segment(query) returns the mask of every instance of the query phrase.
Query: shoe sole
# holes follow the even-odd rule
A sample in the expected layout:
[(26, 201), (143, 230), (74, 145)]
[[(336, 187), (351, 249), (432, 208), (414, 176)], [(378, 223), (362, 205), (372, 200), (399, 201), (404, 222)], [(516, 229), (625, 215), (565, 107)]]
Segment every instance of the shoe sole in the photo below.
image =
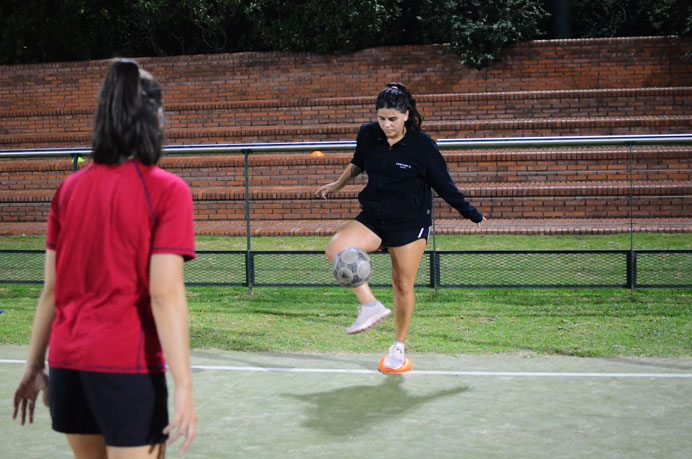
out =
[(392, 369), (384, 367), (384, 363), (386, 356), (381, 358), (378, 368), (380, 372), (385, 373), (393, 374), (400, 373), (405, 373), (411, 370), (412, 366), (411, 362), (408, 358), (404, 357), (404, 362), (402, 366), (396, 369)]
[(358, 334), (368, 330), (374, 327), (382, 321), (389, 317), (391, 315), (392, 311), (388, 309), (386, 313), (378, 317), (376, 320), (362, 328), (357, 330), (353, 331), (346, 330), (345, 333), (351, 335)]

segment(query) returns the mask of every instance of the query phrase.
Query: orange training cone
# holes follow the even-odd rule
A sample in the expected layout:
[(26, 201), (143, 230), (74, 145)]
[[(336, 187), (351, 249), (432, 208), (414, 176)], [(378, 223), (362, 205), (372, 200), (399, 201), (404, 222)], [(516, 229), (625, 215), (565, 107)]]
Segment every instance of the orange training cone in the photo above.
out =
[(412, 369), (412, 365), (409, 359), (405, 357), (403, 365), (399, 368), (395, 369), (384, 368), (384, 362), (386, 357), (382, 357), (379, 363), (379, 367), (378, 368), (380, 372), (385, 373), (406, 373)]

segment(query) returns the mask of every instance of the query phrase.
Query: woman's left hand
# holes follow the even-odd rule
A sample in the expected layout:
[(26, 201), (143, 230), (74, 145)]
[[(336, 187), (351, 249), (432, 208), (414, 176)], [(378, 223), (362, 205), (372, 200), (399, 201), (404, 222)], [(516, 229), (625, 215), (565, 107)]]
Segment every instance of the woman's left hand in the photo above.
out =
[(477, 223), (477, 224), (480, 230), (481, 228), (482, 230), (482, 223), (486, 222), (487, 220), (484, 216), (482, 220), (482, 221)]
[(26, 371), (14, 395), (14, 408), (13, 419), (17, 419), (17, 414), (21, 409), (21, 425), (24, 425), (26, 420), (27, 408), (29, 412), (29, 423), (33, 423), (35, 404), (40, 391), (44, 391), (43, 402), (48, 407), (48, 375), (41, 369), (34, 366), (29, 366)]

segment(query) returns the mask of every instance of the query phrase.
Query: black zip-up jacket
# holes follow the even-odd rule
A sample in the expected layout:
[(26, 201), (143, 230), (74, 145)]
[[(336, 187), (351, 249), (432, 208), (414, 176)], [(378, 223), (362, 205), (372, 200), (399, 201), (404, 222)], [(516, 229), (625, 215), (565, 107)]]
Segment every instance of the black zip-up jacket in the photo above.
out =
[(484, 216), (467, 202), (463, 194), (459, 191), (449, 174), (446, 163), (434, 140), (425, 133), (415, 133), (409, 129), (402, 140), (390, 147), (383, 132), (376, 122), (362, 125), (358, 134), (356, 149), (351, 162), (368, 174), (368, 183), (360, 193), (358, 198), (363, 210), (374, 223), (393, 230), (431, 225), (432, 188), (464, 217), (476, 223), (481, 222)]

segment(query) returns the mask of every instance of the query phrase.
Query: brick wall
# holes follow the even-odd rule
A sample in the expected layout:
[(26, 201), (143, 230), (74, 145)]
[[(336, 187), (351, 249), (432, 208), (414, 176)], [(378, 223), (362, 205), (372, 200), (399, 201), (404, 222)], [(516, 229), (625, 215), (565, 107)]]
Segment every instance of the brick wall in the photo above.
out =
[[(684, 55), (692, 50), (692, 39), (671, 37), (522, 42), (507, 50), (502, 62), (482, 71), (464, 69), (444, 45), (376, 48), (341, 56), (277, 53), (248, 53), (139, 59), (162, 83), (166, 105), (169, 144), (354, 140), (359, 124), (372, 118), (373, 96), (390, 80), (404, 81), (416, 95), (425, 119), (424, 129), (436, 138), (691, 132), (692, 124), (692, 61)], [(624, 219), (631, 218), (685, 219), (684, 231), (690, 231), (689, 210), (692, 206), (692, 174), (689, 147), (603, 148), (589, 149), (529, 149), (444, 152), (454, 180), (469, 198), (493, 220), (532, 219)], [(109, 62), (97, 61), (0, 67), (0, 149), (15, 148), (89, 146), (98, 91)], [(278, 227), (282, 220), (320, 220), (308, 234), (331, 234), (340, 220), (352, 218), (359, 208), (355, 197), (365, 178), (345, 190), (338, 199), (324, 201), (313, 198), (314, 187), (338, 176), (351, 154), (332, 153), (319, 159), (297, 154), (251, 156), (250, 174), (252, 221), (277, 222), (269, 231), (294, 233), (295, 229)], [(212, 223), (204, 230), (236, 235), (243, 231), (244, 195), (242, 158), (238, 156), (165, 157), (159, 165), (183, 177), (193, 190), (197, 223)], [(70, 158), (0, 161), (0, 232), (42, 232), (54, 188), (73, 171)], [(435, 214), (442, 221), (459, 219), (450, 207), (438, 200)], [(440, 232), (467, 230), (441, 228)]]
[[(240, 111), (251, 109), (242, 105), (242, 101), (251, 102), (264, 101), (293, 106), (300, 99), (328, 98), (332, 103), (339, 98), (365, 97), (368, 103), (387, 81), (398, 80), (407, 83), (413, 93), (421, 96), (432, 95), (529, 91), (561, 91), (642, 88), (671, 88), (692, 86), (692, 64), (684, 54), (692, 50), (692, 39), (673, 37), (537, 41), (517, 44), (507, 50), (501, 62), (481, 71), (462, 68), (446, 45), (391, 47), (375, 48), (340, 56), (270, 52), (187, 56), (138, 59), (163, 85), (166, 105), (185, 111), (188, 104), (237, 103), (227, 110)], [(0, 136), (20, 132), (31, 133), (54, 128), (49, 115), (61, 117), (60, 132), (89, 132), (98, 92), (104, 77), (108, 61), (91, 61), (32, 65), (0, 66)], [(304, 107), (305, 115), (323, 116)], [(329, 107), (339, 122), (339, 108)], [(343, 117), (350, 114), (348, 107), (343, 107)], [(525, 94), (514, 97), (526, 99)], [(491, 101), (479, 106), (493, 105)]]

